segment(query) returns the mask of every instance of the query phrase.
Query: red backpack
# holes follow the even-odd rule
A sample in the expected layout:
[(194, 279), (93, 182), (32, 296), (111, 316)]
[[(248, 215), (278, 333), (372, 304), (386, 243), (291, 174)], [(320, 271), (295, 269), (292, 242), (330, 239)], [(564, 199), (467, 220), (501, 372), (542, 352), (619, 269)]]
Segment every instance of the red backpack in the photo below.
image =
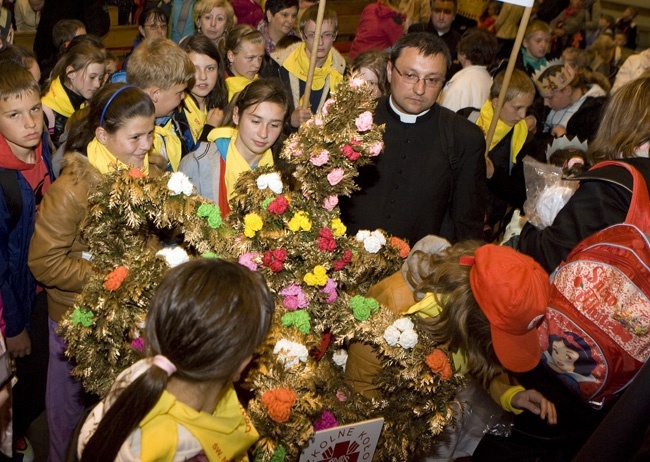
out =
[(601, 407), (608, 398), (625, 388), (635, 376), (650, 354), (650, 242), (647, 236), (650, 232), (650, 201), (646, 184), (642, 175), (629, 164), (612, 161), (598, 163), (597, 168), (614, 164), (625, 168), (633, 175), (633, 190), (631, 204), (624, 223), (613, 225), (598, 232), (580, 242), (552, 275), (552, 288), (547, 315), (539, 331), (540, 344), (543, 348), (542, 363), (568, 387), (595, 408)]

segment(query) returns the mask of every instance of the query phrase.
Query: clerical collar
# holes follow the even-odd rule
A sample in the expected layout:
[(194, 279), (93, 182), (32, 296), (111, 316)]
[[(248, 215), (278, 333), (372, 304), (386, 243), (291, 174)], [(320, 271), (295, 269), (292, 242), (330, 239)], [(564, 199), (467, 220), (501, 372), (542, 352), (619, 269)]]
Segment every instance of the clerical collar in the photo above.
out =
[(400, 118), (401, 122), (405, 123), (409, 123), (411, 124), (416, 123), (418, 117), (422, 116), (429, 112), (430, 108), (420, 113), (415, 115), (411, 114), (407, 114), (397, 109), (393, 102), (392, 94), (389, 98), (389, 103), (391, 108)]

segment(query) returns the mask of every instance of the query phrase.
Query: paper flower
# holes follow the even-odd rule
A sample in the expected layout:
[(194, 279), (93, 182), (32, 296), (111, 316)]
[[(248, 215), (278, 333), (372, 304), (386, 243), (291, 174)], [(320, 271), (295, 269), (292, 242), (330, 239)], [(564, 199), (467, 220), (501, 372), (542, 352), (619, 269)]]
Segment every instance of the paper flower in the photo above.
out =
[(331, 211), (337, 206), (339, 201), (338, 196), (334, 195), (332, 195), (325, 198), (322, 205), (326, 210)]
[(320, 420), (315, 421), (313, 426), (315, 431), (323, 430), (336, 427), (339, 425), (333, 413), (330, 412), (323, 409)]
[(277, 449), (274, 452), (272, 456), (269, 460), (269, 462), (284, 462), (286, 459), (286, 450), (283, 445), (279, 445)]
[(336, 289), (338, 285), (338, 283), (332, 279), (328, 278), (327, 282), (323, 288), (320, 292), (325, 293), (329, 296), (325, 299), (327, 303), (333, 303), (338, 297), (338, 293)]
[(343, 179), (344, 175), (344, 170), (341, 168), (339, 166), (328, 173), (327, 178), (330, 185), (334, 186), (336, 185)]
[(390, 243), (391, 245), (399, 250), (399, 256), (402, 258), (407, 258), (409, 254), (410, 250), (410, 248), (408, 244), (403, 240), (394, 236), (390, 238)]
[(355, 88), (359, 88), (367, 84), (366, 80), (361, 77), (355, 77), (351, 79), (350, 79), (349, 83), (350, 87)]
[(358, 242), (362, 242), (364, 246), (365, 250), (371, 253), (377, 253), (386, 243), (386, 239), (381, 231), (377, 230), (371, 232), (367, 230), (359, 230), (355, 238)]
[(262, 258), (262, 262), (266, 267), (270, 268), (272, 272), (276, 273), (281, 272), (284, 268), (284, 263), (287, 257), (287, 251), (283, 248), (276, 248), (278, 249), (271, 250), (267, 250)]
[(205, 203), (198, 207), (197, 216), (207, 219), (209, 225), (212, 229), (216, 229), (220, 227), (222, 223), (222, 217), (221, 212), (219, 206), (213, 204)]
[(399, 340), (399, 338), (401, 334), (400, 330), (395, 327), (396, 326), (391, 325), (386, 328), (383, 335), (384, 338), (388, 344), (388, 345), (393, 346), (397, 344)]
[(348, 352), (344, 349), (338, 349), (333, 353), (333, 357), (332, 358), (334, 362), (337, 366), (342, 367), (345, 372), (345, 369), (348, 357)]
[(238, 259), (238, 263), (246, 267), (252, 271), (257, 271), (258, 267), (258, 263), (256, 261), (261, 256), (257, 253), (252, 252), (248, 252), (241, 255)]
[(132, 168), (128, 170), (128, 175), (132, 178), (137, 179), (146, 177), (147, 175), (139, 169), (137, 168)]
[(287, 309), (294, 310), (301, 308), (306, 308), (309, 304), (301, 287), (297, 284), (292, 284), (280, 290), (280, 295), (285, 298), (283, 300), (283, 304)]
[(448, 357), (442, 350), (436, 348), (431, 354), (427, 356), (425, 361), (431, 370), (433, 372), (440, 375), (443, 380), (447, 380), (452, 377), (453, 373)]
[(184, 173), (180, 172), (175, 172), (171, 174), (171, 175), (169, 180), (167, 184), (168, 189), (174, 193), (174, 195), (184, 194), (189, 197), (193, 191), (193, 185), (189, 179)]
[(72, 322), (74, 326), (80, 324), (85, 327), (89, 327), (93, 324), (93, 320), (94, 314), (91, 310), (83, 311), (78, 307), (73, 310), (72, 316)]
[(305, 335), (309, 333), (311, 327), (310, 322), (310, 318), (309, 313), (303, 310), (293, 311), (284, 314), (281, 318), (281, 322), (283, 326), (288, 327), (295, 327), (300, 332)]
[(378, 155), (382, 152), (383, 148), (383, 142), (379, 141), (377, 141), (372, 144), (369, 148), (370, 156), (373, 157)]
[(334, 236), (341, 236), (345, 234), (347, 230), (347, 228), (343, 223), (340, 218), (336, 218), (330, 221), (332, 232)]
[(334, 99), (330, 98), (326, 100), (322, 107), (321, 112), (324, 114), (322, 115), (327, 115), (329, 110), (329, 107), (335, 102)]
[(306, 284), (310, 286), (325, 286), (328, 280), (326, 269), (322, 265), (317, 265), (312, 272), (306, 274), (303, 279)]
[(414, 329), (414, 325), (412, 321), (408, 318), (404, 317), (406, 318), (401, 318), (395, 321), (393, 324), (396, 328), (400, 330), (400, 332), (408, 330), (412, 330)]
[(276, 172), (260, 175), (257, 179), (257, 185), (258, 189), (262, 190), (267, 188), (276, 194), (281, 194), (283, 190), (283, 186), (282, 181), (280, 175)]
[(363, 321), (367, 320), (370, 316), (378, 311), (379, 307), (379, 303), (375, 299), (371, 298), (367, 298), (360, 295), (356, 295), (351, 298), (349, 304), (353, 311), (353, 317), (359, 321)]
[(261, 398), (262, 405), (267, 408), (270, 418), (278, 423), (283, 423), (289, 420), (291, 412), (291, 408), (295, 403), (296, 399), (296, 395), (294, 391), (282, 387), (275, 389), (266, 391)]
[(359, 132), (364, 132), (369, 130), (372, 128), (373, 118), (371, 111), (365, 111), (356, 118), (355, 124)]
[(409, 349), (413, 348), (417, 344), (418, 340), (418, 334), (413, 330), (406, 330), (401, 333), (399, 338), (398, 343), (402, 348)]
[(342, 255), (341, 259), (333, 261), (333, 266), (334, 270), (338, 271), (342, 269), (350, 263), (352, 258), (352, 253), (350, 249), (345, 249)]
[(300, 230), (307, 231), (311, 231), (312, 223), (307, 214), (303, 211), (297, 211), (290, 220), (288, 224), (289, 229), (293, 232), (296, 232)]
[(156, 256), (162, 256), (165, 260), (168, 266), (172, 268), (176, 266), (189, 261), (189, 257), (185, 250), (182, 247), (176, 246), (174, 247), (166, 247), (157, 252)]
[(342, 151), (343, 155), (351, 161), (354, 161), (358, 159), (360, 155), (360, 153), (354, 150), (354, 148), (348, 144), (345, 144), (342, 149)]
[(319, 116), (315, 116), (312, 120), (313, 120), (313, 124), (317, 127), (322, 127), (323, 125), (323, 120)]
[(331, 230), (327, 228), (323, 228), (319, 231), (317, 240), (318, 244), (319, 251), (327, 251), (331, 252), (335, 250), (337, 246), (334, 236)]
[(141, 336), (132, 340), (131, 345), (132, 348), (139, 351), (144, 351), (144, 340)]
[(329, 152), (323, 148), (318, 155), (310, 157), (309, 161), (314, 165), (319, 167), (326, 164), (328, 162), (329, 158)]
[(289, 203), (286, 197), (282, 195), (278, 196), (269, 203), (267, 209), (269, 212), (278, 215), (280, 215), (284, 213), (288, 207)]
[(346, 402), (349, 398), (349, 391), (348, 391), (344, 389), (338, 389), (336, 393), (336, 395), (337, 399), (341, 402)]
[(244, 218), (244, 234), (246, 237), (253, 238), (256, 232), (261, 230), (263, 226), (263, 222), (261, 218), (258, 214), (254, 213), (248, 213)]
[(120, 266), (108, 274), (104, 283), (104, 288), (109, 291), (115, 291), (119, 289), (129, 273), (128, 269), (124, 266)]
[(278, 355), (278, 361), (284, 365), (285, 369), (289, 369), (301, 362), (306, 363), (308, 355), (308, 351), (306, 347), (299, 343), (290, 341), (285, 339), (281, 339), (276, 344), (273, 351), (274, 354)]

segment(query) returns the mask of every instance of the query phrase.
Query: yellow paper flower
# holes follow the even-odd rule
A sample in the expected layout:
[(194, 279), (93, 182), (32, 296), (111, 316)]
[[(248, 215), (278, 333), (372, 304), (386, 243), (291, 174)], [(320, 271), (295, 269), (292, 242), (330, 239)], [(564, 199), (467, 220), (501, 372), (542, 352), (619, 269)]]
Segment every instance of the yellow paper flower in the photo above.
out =
[(263, 225), (263, 222), (261, 217), (255, 213), (248, 213), (244, 218), (244, 232), (245, 236), (250, 238), (254, 237), (256, 232), (262, 229)]
[(343, 223), (339, 218), (336, 218), (331, 221), (331, 229), (334, 236), (341, 236), (345, 234), (347, 230), (346, 226)]
[(291, 219), (288, 224), (289, 228), (292, 232), (296, 232), (300, 230), (306, 231), (310, 231), (312, 227), (312, 223), (307, 214), (303, 211), (297, 211)]
[(306, 274), (303, 279), (306, 284), (310, 286), (325, 286), (328, 280), (327, 270), (321, 265), (314, 266), (313, 272)]

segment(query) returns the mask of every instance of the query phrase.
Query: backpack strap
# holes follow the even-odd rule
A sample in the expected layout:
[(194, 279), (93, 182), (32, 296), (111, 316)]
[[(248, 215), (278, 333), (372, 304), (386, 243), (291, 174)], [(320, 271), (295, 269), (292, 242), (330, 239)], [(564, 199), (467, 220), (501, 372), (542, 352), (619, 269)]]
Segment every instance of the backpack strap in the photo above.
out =
[(601, 162), (594, 166), (591, 170), (597, 169), (602, 167), (611, 166), (618, 166), (626, 169), (632, 176), (633, 180), (632, 197), (629, 209), (624, 223), (633, 225), (639, 228), (646, 234), (650, 234), (650, 198), (645, 180), (639, 171), (631, 165), (623, 162), (610, 160)]
[(2, 169), (0, 171), (0, 185), (3, 191), (3, 198), (9, 211), (10, 217), (10, 231), (12, 231), (17, 225), (22, 213), (23, 203), (22, 196), (16, 172), (12, 170)]

